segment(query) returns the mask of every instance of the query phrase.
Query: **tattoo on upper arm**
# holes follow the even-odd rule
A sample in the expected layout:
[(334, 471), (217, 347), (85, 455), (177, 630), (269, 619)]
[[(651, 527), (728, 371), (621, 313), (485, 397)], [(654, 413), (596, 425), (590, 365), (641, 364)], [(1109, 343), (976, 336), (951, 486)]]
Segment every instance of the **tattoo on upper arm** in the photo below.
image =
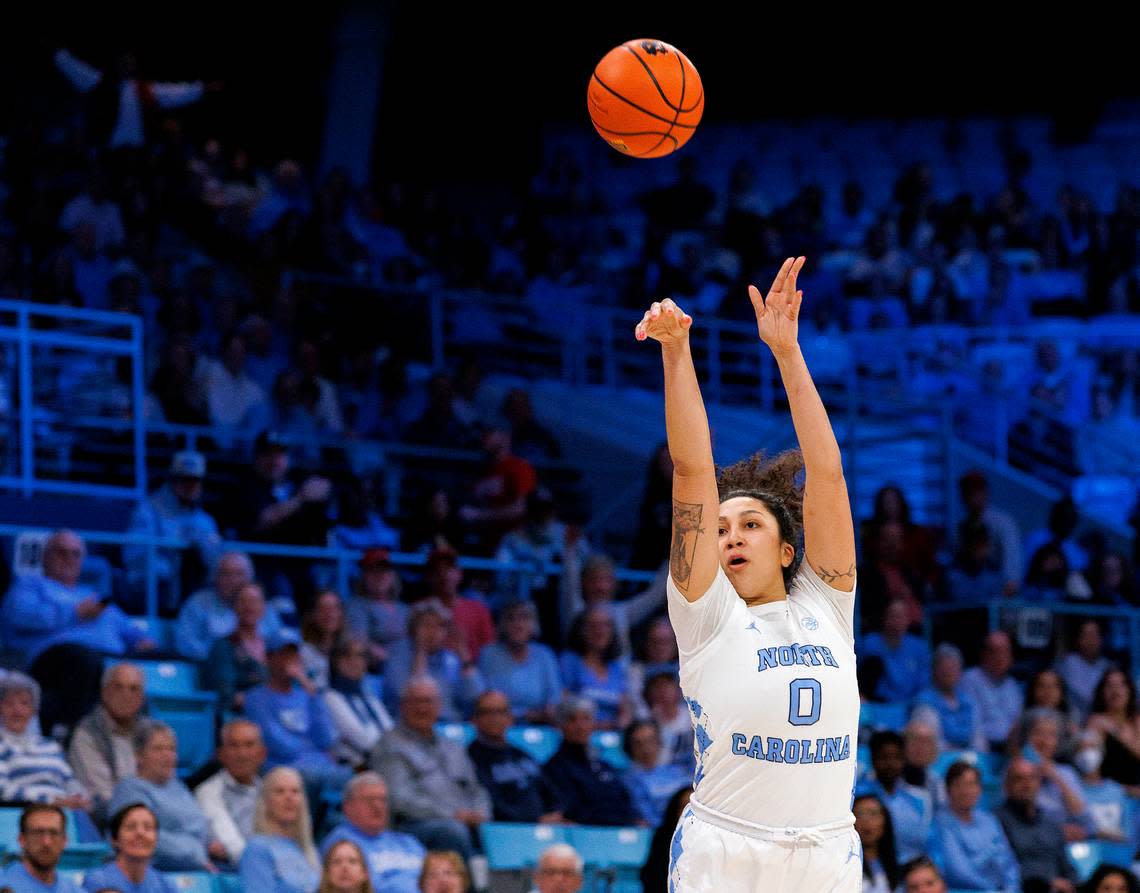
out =
[(703, 505), (699, 503), (685, 503), (673, 501), (673, 535), (670, 556), (670, 573), (678, 588), (687, 592), (698, 536), (705, 531), (700, 527)]
[(821, 567), (818, 572), (820, 579), (829, 585), (840, 578), (855, 578), (856, 566), (853, 564), (845, 571), (836, 570), (832, 571)]

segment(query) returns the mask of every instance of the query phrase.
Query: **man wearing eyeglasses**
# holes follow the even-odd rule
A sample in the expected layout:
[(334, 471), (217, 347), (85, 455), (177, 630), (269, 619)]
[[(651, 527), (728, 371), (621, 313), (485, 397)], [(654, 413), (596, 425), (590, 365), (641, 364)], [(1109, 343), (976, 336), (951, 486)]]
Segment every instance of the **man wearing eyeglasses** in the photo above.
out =
[(21, 860), (10, 865), (0, 877), (0, 886), (6, 886), (16, 893), (80, 893), (79, 887), (70, 879), (57, 873), (57, 867), (67, 843), (64, 810), (54, 806), (36, 804), (26, 807), (20, 817), (18, 842), (21, 850)]
[(583, 859), (570, 844), (558, 843), (547, 848), (540, 857), (534, 877), (536, 887), (531, 893), (578, 893), (582, 889), (583, 877)]

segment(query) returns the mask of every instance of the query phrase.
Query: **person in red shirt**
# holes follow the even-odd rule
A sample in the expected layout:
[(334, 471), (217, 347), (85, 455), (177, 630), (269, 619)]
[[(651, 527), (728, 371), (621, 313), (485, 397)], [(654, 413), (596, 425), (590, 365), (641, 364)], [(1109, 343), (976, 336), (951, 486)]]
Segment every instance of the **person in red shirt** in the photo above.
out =
[(471, 499), (459, 510), (459, 518), (475, 533), (482, 550), (491, 555), (505, 534), (521, 525), (525, 517), (527, 496), (537, 488), (537, 475), (532, 464), (511, 453), (511, 434), (501, 427), (484, 430), (482, 437), (482, 446), (486, 461), (483, 470), (471, 489)]
[(451, 612), (456, 641), (449, 644), (463, 660), (465, 666), (476, 662), (483, 647), (495, 641), (495, 632), (490, 610), (481, 600), (460, 596), (463, 571), (458, 565), (458, 553), (448, 545), (434, 549), (428, 556), (425, 569), (426, 599), (436, 598)]

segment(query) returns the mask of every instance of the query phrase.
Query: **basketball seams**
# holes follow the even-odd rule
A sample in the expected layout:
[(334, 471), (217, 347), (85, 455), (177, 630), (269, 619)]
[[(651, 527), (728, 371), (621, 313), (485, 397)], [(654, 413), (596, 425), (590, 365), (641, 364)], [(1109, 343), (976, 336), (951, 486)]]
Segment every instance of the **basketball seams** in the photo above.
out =
[(641, 112), (663, 123), (682, 128), (691, 130), (695, 130), (698, 125), (692, 124), (676, 123), (669, 119), (652, 112), (646, 109), (619, 93), (607, 84), (600, 78), (595, 70), (592, 77), (598, 84), (615, 97)]
[[(623, 48), (633, 55), (645, 70), (658, 92), (663, 102), (672, 110), (676, 112), (683, 111), (679, 105), (674, 105), (667, 97), (661, 85), (652, 69), (642, 57), (633, 47), (628, 44), (623, 44)], [(683, 64), (682, 67), (682, 93), (680, 101), (683, 105), (684, 91), (684, 85)], [(679, 55), (674, 47), (674, 54)]]
[[(686, 84), (685, 73), (685, 65), (678, 55), (678, 63), (680, 67), (681, 77), (681, 93), (679, 101), (679, 106), (673, 107), (675, 111), (674, 119), (667, 133), (653, 146), (643, 154), (650, 155), (658, 149), (666, 139), (671, 137), (672, 129), (676, 124), (681, 113), (680, 108), (683, 104)], [(676, 139), (674, 137), (674, 151), (678, 148)], [(653, 82), (656, 84), (656, 77)]]

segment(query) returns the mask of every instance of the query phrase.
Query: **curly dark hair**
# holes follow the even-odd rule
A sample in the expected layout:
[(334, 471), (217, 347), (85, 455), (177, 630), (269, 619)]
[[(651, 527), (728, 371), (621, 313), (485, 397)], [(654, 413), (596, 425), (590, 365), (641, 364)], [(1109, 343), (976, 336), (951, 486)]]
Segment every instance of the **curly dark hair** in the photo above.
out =
[(803, 530), (803, 487), (801, 475), (804, 469), (803, 454), (796, 448), (782, 452), (771, 459), (762, 451), (728, 466), (717, 467), (718, 497), (721, 503), (732, 498), (747, 496), (763, 502), (778, 522), (781, 539), (795, 547), (795, 556), (790, 565), (783, 569), (785, 588), (789, 588), (803, 558), (802, 538)]

